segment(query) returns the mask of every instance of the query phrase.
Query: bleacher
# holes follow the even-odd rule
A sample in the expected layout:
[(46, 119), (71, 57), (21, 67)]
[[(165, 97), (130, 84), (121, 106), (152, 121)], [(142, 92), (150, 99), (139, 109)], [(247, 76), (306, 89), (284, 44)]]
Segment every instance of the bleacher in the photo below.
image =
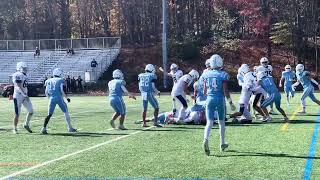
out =
[[(112, 46), (109, 45), (103, 48), (96, 48), (89, 47), (90, 43), (87, 43), (87, 47), (83, 48), (74, 49), (75, 55), (67, 54), (66, 50), (60, 46), (56, 49), (41, 49), (41, 55), (34, 57), (34, 51), (26, 50), (22, 50), (8, 51), (1, 49), (1, 41), (0, 44), (0, 84), (9, 84), (9, 76), (16, 72), (16, 66), (17, 62), (23, 61), (27, 63), (29, 71), (28, 74), (29, 79), (29, 83), (42, 83), (47, 78), (51, 77), (53, 69), (57, 67), (63, 69), (65, 77), (66, 76), (76, 77), (80, 76), (85, 80), (85, 72), (91, 72), (91, 62), (94, 58), (97, 61), (98, 65), (96, 68), (96, 74), (99, 78), (102, 74), (110, 65), (116, 58), (120, 52), (120, 39)], [(103, 39), (103, 46), (105, 46), (105, 39)], [(55, 41), (55, 46), (57, 43)]]

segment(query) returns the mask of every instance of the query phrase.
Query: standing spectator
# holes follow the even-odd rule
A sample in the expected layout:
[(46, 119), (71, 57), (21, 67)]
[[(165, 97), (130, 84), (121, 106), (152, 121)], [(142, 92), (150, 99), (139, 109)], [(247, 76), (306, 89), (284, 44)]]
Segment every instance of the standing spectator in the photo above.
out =
[(97, 79), (96, 75), (97, 77), (97, 72), (96, 68), (98, 64), (96, 60), (94, 58), (91, 62), (92, 74), (93, 78), (91, 78), (95, 81)]
[(67, 91), (67, 92), (71, 92), (71, 79), (69, 75), (68, 75), (66, 79)]
[(43, 82), (43, 86), (44, 86), (47, 79), (48, 79), (46, 75)]
[(40, 50), (37, 46), (35, 52), (34, 57), (35, 59), (35, 56), (40, 56)]
[(73, 93), (76, 93), (76, 82), (75, 77), (72, 77), (71, 82), (71, 89)]
[(82, 81), (81, 75), (80, 77), (79, 75), (77, 80), (78, 84), (79, 92), (83, 92), (83, 88), (82, 83), (83, 79)]

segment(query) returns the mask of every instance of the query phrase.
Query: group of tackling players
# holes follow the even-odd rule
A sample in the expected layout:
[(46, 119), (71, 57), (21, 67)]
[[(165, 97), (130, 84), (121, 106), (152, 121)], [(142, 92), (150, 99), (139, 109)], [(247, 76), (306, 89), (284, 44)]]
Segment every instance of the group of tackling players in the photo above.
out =
[[(13, 133), (18, 135), (18, 129), (17, 127), (22, 105), (26, 108), (27, 112), (28, 112), (23, 126), (29, 133), (33, 133), (29, 125), (31, 118), (33, 114), (33, 106), (31, 101), (28, 95), (28, 91), (27, 87), (28, 83), (28, 76), (27, 78), (28, 67), (25, 62), (18, 62), (16, 68), (17, 72), (12, 75), (12, 79), (14, 86), (13, 100), (15, 113), (13, 123)], [(64, 96), (69, 103), (71, 101), (67, 96), (64, 91), (64, 86), (63, 73), (60, 68), (53, 69), (53, 78), (49, 79), (45, 82), (46, 89), (45, 90), (45, 94), (48, 98), (49, 102), (48, 107), (48, 114), (44, 121), (43, 127), (41, 131), (42, 134), (47, 134), (47, 126), (49, 121), (52, 116), (57, 104), (63, 112), (67, 126), (69, 132), (76, 132), (77, 130), (72, 127), (70, 117), (67, 106), (63, 99)]]
[[(155, 96), (160, 95), (160, 91), (156, 87), (155, 83), (157, 79), (155, 67), (151, 64), (146, 65), (145, 72), (138, 75), (139, 84), (138, 84), (142, 100), (142, 126), (147, 127), (147, 110), (149, 102), (154, 109), (153, 120), (153, 125), (157, 127), (163, 127), (159, 124), (172, 123), (181, 124), (193, 122), (195, 124), (205, 124), (203, 146), (206, 154), (209, 155), (210, 151), (208, 141), (214, 121), (218, 122), (219, 126), (220, 142), (220, 150), (223, 151), (229, 146), (225, 141), (225, 121), (227, 116), (225, 99), (229, 104), (233, 112), (236, 108), (232, 101), (228, 88), (229, 74), (223, 70), (223, 60), (219, 55), (215, 54), (208, 59), (205, 63), (206, 68), (200, 76), (199, 72), (193, 69), (187, 74), (183, 75), (183, 73), (175, 63), (170, 66), (170, 71), (167, 75), (173, 78), (173, 85), (171, 94), (173, 103), (172, 106), (172, 111), (159, 114), (159, 105)], [(252, 72), (247, 64), (242, 64), (238, 71), (237, 79), (239, 84), (242, 88), (239, 103), (239, 111), (232, 114), (227, 118), (241, 119), (239, 121), (252, 122), (251, 112), (256, 111), (263, 117), (260, 120), (264, 122), (271, 121), (271, 117), (267, 107), (271, 108), (274, 103), (276, 108), (284, 117), (284, 121), (288, 122), (289, 120), (281, 106), (281, 95), (276, 85), (272, 76), (272, 67), (269, 63), (266, 57), (260, 59), (260, 66), (254, 66)], [(289, 105), (289, 99), (294, 96), (295, 87), (301, 84), (304, 89), (301, 99), (302, 109), (299, 113), (305, 113), (306, 107), (305, 99), (309, 97), (316, 103), (320, 105), (320, 101), (315, 98), (313, 83), (320, 88), (319, 84), (312, 78), (310, 72), (304, 70), (304, 66), (301, 64), (296, 65), (296, 73), (293, 72), (290, 65), (285, 66), (285, 70), (283, 73), (278, 87), (283, 87), (287, 97), (287, 102)], [(61, 69), (57, 68), (53, 72), (53, 77), (45, 82), (46, 89), (45, 94), (49, 98), (48, 115), (45, 119), (41, 133), (47, 134), (47, 126), (49, 121), (53, 114), (56, 105), (58, 105), (63, 112), (69, 133), (78, 131), (72, 127), (68, 109), (63, 97), (70, 103), (70, 100), (65, 93), (63, 87), (64, 86), (63, 73)], [(17, 72), (13, 74), (14, 92), (13, 97), (15, 110), (14, 125), (13, 132), (18, 133), (17, 126), (22, 104), (28, 112), (23, 128), (32, 133), (29, 124), (31, 118), (33, 114), (33, 108), (27, 92), (27, 64), (20, 61), (17, 65)], [(118, 129), (125, 130), (124, 123), (126, 112), (126, 107), (122, 97), (125, 94), (136, 101), (136, 97), (125, 88), (124, 74), (118, 69), (112, 73), (113, 80), (108, 82), (109, 102), (115, 112), (110, 121), (111, 126), (115, 129), (115, 122), (119, 117), (119, 122)], [(193, 105), (189, 108), (188, 103), (187, 94), (193, 99)], [(177, 110), (176, 102), (181, 103), (181, 108)], [(193, 86), (194, 91), (192, 94), (188, 89)], [(158, 69), (163, 72), (163, 67)], [(296, 83), (293, 82), (296, 77)], [(251, 103), (253, 108), (249, 107)]]

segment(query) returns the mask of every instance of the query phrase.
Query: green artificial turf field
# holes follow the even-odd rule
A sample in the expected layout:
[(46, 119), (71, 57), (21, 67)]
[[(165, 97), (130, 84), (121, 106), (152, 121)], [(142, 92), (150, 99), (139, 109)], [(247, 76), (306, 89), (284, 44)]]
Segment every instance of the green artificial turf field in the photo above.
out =
[[(73, 126), (80, 131), (73, 134), (67, 133), (66, 125), (61, 111), (57, 107), (53, 117), (50, 121), (48, 135), (40, 135), (40, 130), (47, 112), (47, 98), (32, 98), (35, 114), (31, 122), (31, 127), (34, 133), (30, 134), (20, 127), (20, 134), (14, 135), (11, 131), (11, 124), (13, 112), (13, 102), (6, 99), (0, 99), (0, 177), (50, 179), (75, 178), (176, 178), (231, 179), (320, 179), (320, 166), (319, 143), (317, 136), (320, 123), (317, 115), (320, 108), (308, 100), (307, 115), (301, 116), (295, 114), (300, 107), (299, 99), (302, 94), (298, 94), (293, 100), (290, 109), (286, 104), (283, 97), (283, 107), (288, 115), (293, 121), (289, 124), (282, 123), (282, 116), (273, 115), (273, 121), (268, 123), (255, 122), (249, 125), (227, 124), (226, 139), (230, 146), (226, 152), (219, 152), (219, 137), (216, 124), (212, 132), (210, 142), (211, 153), (209, 157), (205, 155), (202, 146), (204, 126), (184, 125), (167, 125), (162, 128), (155, 128), (151, 127), (143, 129), (133, 122), (140, 119), (141, 104), (140, 99), (136, 101), (125, 98), (127, 109), (127, 117), (125, 125), (129, 130), (123, 131), (112, 129), (108, 122), (113, 112), (109, 105), (106, 97), (71, 97), (72, 102), (68, 104)], [(171, 110), (171, 99), (168, 95), (158, 98), (161, 112)], [(235, 103), (238, 99), (238, 95), (232, 95)], [(24, 110), (20, 122), (24, 121), (25, 112)]]

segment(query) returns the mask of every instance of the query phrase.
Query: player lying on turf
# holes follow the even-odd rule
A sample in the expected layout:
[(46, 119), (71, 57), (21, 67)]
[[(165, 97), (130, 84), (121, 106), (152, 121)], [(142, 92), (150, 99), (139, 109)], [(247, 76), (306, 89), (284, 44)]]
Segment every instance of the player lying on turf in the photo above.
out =
[(319, 105), (320, 105), (320, 101), (315, 97), (314, 92), (314, 88), (312, 84), (313, 83), (318, 86), (319, 90), (320, 88), (319, 83), (312, 78), (310, 72), (304, 70), (304, 65), (302, 64), (298, 64), (296, 67), (296, 72), (297, 82), (292, 85), (293, 90), (294, 88), (300, 84), (303, 86), (303, 93), (301, 99), (302, 110), (298, 112), (301, 113), (306, 113), (306, 104), (305, 99), (309, 96), (311, 100)]
[(27, 75), (28, 67), (26, 63), (24, 62), (18, 62), (16, 66), (16, 68), (17, 72), (12, 75), (12, 79), (14, 86), (13, 100), (15, 113), (13, 121), (13, 133), (16, 134), (18, 133), (17, 127), (21, 110), (21, 106), (23, 105), (26, 109), (28, 113), (26, 117), (25, 122), (23, 127), (30, 133), (32, 133), (32, 131), (29, 126), (30, 121), (33, 114), (33, 107), (29, 97), (28, 96), (28, 91), (27, 87), (28, 83), (28, 79)]
[(228, 88), (229, 74), (222, 70), (223, 66), (223, 60), (219, 55), (215, 54), (210, 59), (210, 66), (212, 70), (206, 72), (202, 75), (204, 91), (207, 96), (206, 105), (206, 117), (207, 121), (206, 126), (204, 132), (204, 138), (203, 145), (206, 155), (210, 155), (209, 143), (209, 138), (215, 117), (215, 114), (217, 114), (218, 124), (219, 124), (220, 140), (220, 150), (223, 151), (229, 146), (225, 141), (225, 120), (226, 110), (225, 99), (226, 97), (233, 111), (236, 107), (234, 106), (229, 93)]
[[(166, 74), (171, 77), (172, 77), (173, 83), (173, 87), (183, 75), (183, 73), (179, 68), (177, 64), (173, 63), (174, 64), (171, 64), (170, 68), (170, 72)], [(174, 98), (173, 97), (172, 102), (173, 110), (172, 110), (175, 114), (177, 110), (176, 109), (176, 99)], [(159, 67), (159, 69), (161, 72), (165, 72), (164, 71), (162, 67)]]
[(267, 75), (266, 72), (259, 72), (257, 75), (258, 82), (264, 90), (268, 93), (268, 97), (265, 99), (261, 105), (261, 109), (262, 108), (265, 115), (267, 118), (263, 120), (266, 121), (270, 121), (271, 119), (266, 108), (272, 104), (273, 103), (275, 103), (276, 109), (283, 115), (284, 119), (284, 121), (288, 122), (289, 120), (286, 114), (282, 108), (281, 107), (281, 95), (272, 77)]
[(159, 123), (164, 124), (179, 124), (179, 125), (183, 124), (187, 124), (200, 125), (200, 124), (204, 125), (206, 124), (205, 111), (205, 107), (202, 108), (204, 109), (199, 109), (195, 110), (189, 107), (186, 111), (186, 114), (185, 119), (181, 120), (171, 112), (167, 112), (159, 114), (158, 119)]
[(171, 94), (173, 98), (175, 98), (182, 106), (179, 111), (178, 116), (179, 119), (181, 120), (185, 119), (185, 112), (188, 107), (186, 96), (186, 95), (190, 95), (193, 100), (194, 98), (194, 96), (193, 95), (189, 93), (189, 89), (188, 89), (192, 84), (194, 82), (199, 79), (199, 73), (195, 70), (191, 70), (189, 73), (181, 77), (175, 85), (173, 86)]
[(119, 120), (120, 122), (118, 128), (118, 129), (123, 130), (127, 130), (124, 126), (124, 122), (126, 113), (126, 107), (122, 97), (124, 95), (122, 94), (127, 94), (132, 99), (136, 100), (135, 96), (134, 96), (130, 93), (128, 91), (125, 86), (125, 84), (126, 84), (124, 80), (123, 74), (120, 69), (115, 69), (117, 70), (114, 70), (112, 75), (114, 79), (110, 81), (109, 81), (108, 85), (109, 93), (109, 100), (110, 106), (114, 109), (115, 113), (113, 115), (111, 121), (110, 119), (110, 124), (114, 129), (115, 127), (115, 120), (120, 116)]
[(57, 68), (53, 70), (53, 78), (47, 80), (45, 83), (46, 88), (45, 91), (46, 96), (49, 98), (48, 112), (48, 116), (45, 119), (43, 127), (41, 131), (42, 134), (47, 134), (47, 126), (54, 112), (56, 105), (58, 105), (63, 113), (64, 113), (65, 120), (67, 125), (68, 132), (76, 132), (77, 130), (72, 127), (71, 122), (71, 121), (67, 106), (63, 99), (64, 96), (66, 98), (69, 103), (71, 101), (70, 100), (65, 93), (63, 88), (64, 84), (63, 73), (61, 69)]
[[(294, 97), (294, 92), (295, 92), (293, 88), (292, 88), (294, 77), (295, 79), (295, 73), (291, 70), (291, 66), (290, 65), (286, 65), (285, 67), (285, 71), (282, 72), (282, 76), (279, 83), (279, 87), (281, 88), (283, 86), (284, 88), (284, 91), (286, 95), (287, 99), (287, 105), (290, 106), (290, 98)], [(284, 82), (284, 86), (283, 85), (283, 81)]]
[(146, 120), (146, 116), (148, 105), (149, 102), (153, 107), (154, 109), (154, 120), (153, 125), (157, 127), (162, 127), (158, 124), (157, 117), (158, 119), (159, 107), (158, 102), (154, 95), (155, 94), (161, 95), (160, 94), (160, 93), (155, 86), (155, 83), (157, 79), (154, 66), (152, 64), (148, 64), (145, 68), (145, 72), (138, 75), (139, 85), (139, 90), (140, 90), (143, 103), (142, 120), (143, 118), (143, 127), (147, 127)]
[(232, 122), (238, 122), (237, 116), (238, 118), (240, 115), (239, 121), (242, 123), (251, 123), (252, 121), (252, 119), (249, 108), (249, 102), (251, 95), (252, 95), (255, 84), (254, 85), (255, 79), (253, 72), (250, 72), (250, 69), (248, 65), (247, 64), (243, 64), (239, 70), (238, 69), (239, 74), (243, 75), (243, 80), (241, 84), (242, 88), (239, 103), (239, 112), (236, 112), (230, 115), (230, 118), (234, 118), (234, 121)]

